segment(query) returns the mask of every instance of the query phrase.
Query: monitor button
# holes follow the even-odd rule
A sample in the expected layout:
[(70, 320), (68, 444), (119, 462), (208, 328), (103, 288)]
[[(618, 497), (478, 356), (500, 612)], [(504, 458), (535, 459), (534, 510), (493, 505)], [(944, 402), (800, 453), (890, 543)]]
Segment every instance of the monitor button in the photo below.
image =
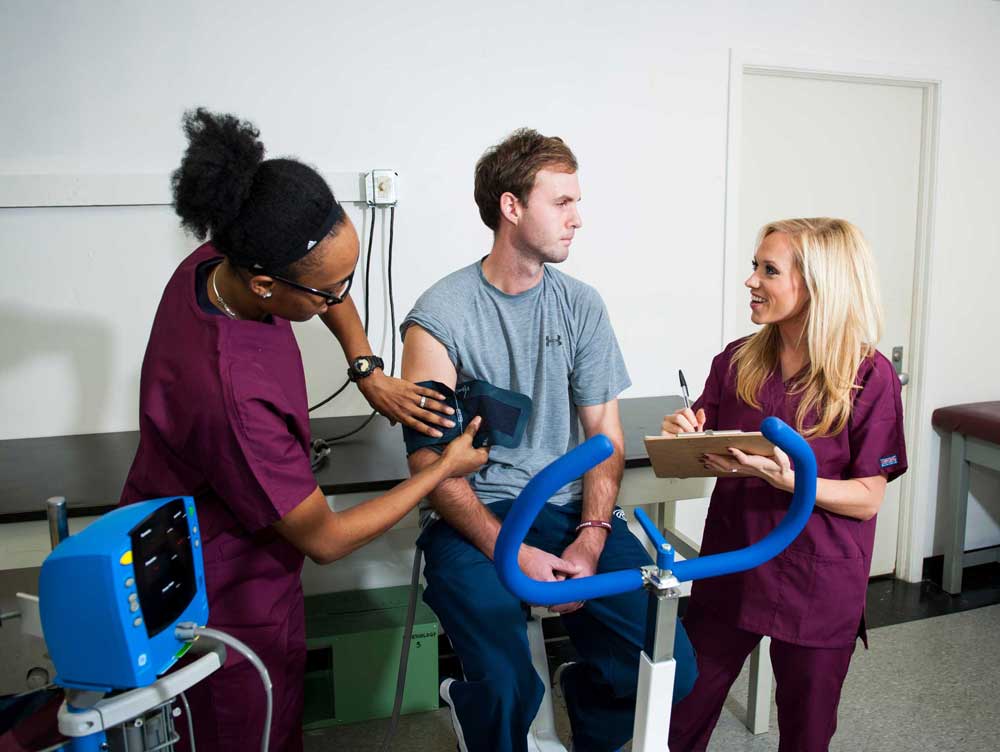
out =
[(131, 550), (127, 550), (120, 558), (120, 564), (124, 566), (131, 565), (133, 562), (133, 554)]
[(142, 618), (137, 616), (133, 622), (134, 627), (138, 627), (142, 625)]
[(135, 582), (134, 578), (130, 577), (129, 577), (125, 580), (124, 584), (126, 588), (130, 588), (134, 586)]

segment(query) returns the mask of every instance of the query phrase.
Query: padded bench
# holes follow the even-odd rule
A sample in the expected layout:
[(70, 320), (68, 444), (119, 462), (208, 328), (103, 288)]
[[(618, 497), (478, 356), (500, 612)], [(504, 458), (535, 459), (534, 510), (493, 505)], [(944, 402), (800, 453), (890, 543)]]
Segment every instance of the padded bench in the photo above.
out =
[(932, 416), (932, 425), (943, 433), (950, 433), (949, 496), (951, 512), (951, 523), (946, 542), (944, 556), (943, 589), (952, 594), (961, 593), (963, 567), (1000, 560), (1000, 546), (965, 553), (965, 538), (969, 485), (969, 468), (972, 463), (1000, 472), (1000, 400), (956, 405), (936, 409)]

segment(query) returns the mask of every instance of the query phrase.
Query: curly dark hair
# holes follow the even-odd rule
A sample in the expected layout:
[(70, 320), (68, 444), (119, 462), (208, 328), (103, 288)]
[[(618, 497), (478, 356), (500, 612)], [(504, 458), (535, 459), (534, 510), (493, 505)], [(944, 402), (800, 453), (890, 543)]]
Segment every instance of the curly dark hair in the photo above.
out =
[(548, 167), (557, 167), (569, 172), (576, 172), (578, 168), (576, 157), (563, 140), (557, 137), (547, 137), (530, 128), (522, 128), (513, 132), (501, 143), (491, 147), (483, 154), (476, 164), (474, 195), (483, 222), (496, 233), (500, 223), (500, 198), (503, 193), (510, 192), (522, 202), (526, 202), (538, 171)]
[(263, 159), (265, 150), (255, 125), (229, 114), (215, 114), (199, 108), (185, 113), (182, 122), (189, 144), (179, 167), (172, 175), (174, 207), (184, 226), (201, 240), (208, 236), (216, 247), (236, 264), (246, 267), (257, 266), (272, 273), (299, 276), (295, 272), (307, 266), (312, 241), (319, 241), (326, 232), (335, 232), (347, 217), (323, 178), (313, 168), (293, 159)]

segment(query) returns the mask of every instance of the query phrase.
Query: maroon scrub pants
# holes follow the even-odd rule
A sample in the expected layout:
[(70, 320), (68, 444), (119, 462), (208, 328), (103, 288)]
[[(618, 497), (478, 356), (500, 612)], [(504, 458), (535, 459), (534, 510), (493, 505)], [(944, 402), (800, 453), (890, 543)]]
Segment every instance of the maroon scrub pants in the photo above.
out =
[[(770, 654), (776, 680), (776, 698), (780, 739), (778, 752), (825, 752), (836, 730), (839, 699), (854, 647), (814, 648), (800, 646), (771, 638)], [(697, 657), (698, 677), (692, 692), (673, 708), (669, 740), (670, 752), (692, 752), (705, 750), (718, 720), (725, 700), (747, 657), (761, 639), (760, 635), (709, 620), (700, 620), (686, 625)]]

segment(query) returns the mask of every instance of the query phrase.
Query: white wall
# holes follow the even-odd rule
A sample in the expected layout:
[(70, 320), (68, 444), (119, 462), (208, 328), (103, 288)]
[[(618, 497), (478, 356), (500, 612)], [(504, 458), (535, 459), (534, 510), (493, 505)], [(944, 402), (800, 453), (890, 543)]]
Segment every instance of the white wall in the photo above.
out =
[[(490, 240), (472, 201), (472, 167), (481, 150), (521, 124), (565, 137), (580, 157), (584, 226), (565, 269), (601, 288), (611, 313), (639, 396), (676, 391), (675, 370), (682, 366), (696, 390), (720, 344), (722, 294), (722, 269), (728, 58), (730, 48), (794, 49), (836, 57), (911, 61), (949, 72), (943, 96), (927, 372), (923, 374), (928, 423), (914, 438), (920, 460), (914, 502), (924, 518), (925, 556), (934, 546), (939, 440), (929, 427), (930, 407), (997, 397), (1000, 362), (992, 327), (1000, 318), (1000, 299), (992, 285), (1000, 276), (1000, 224), (996, 212), (1000, 149), (997, 141), (1000, 3), (984, 0), (948, 4), (925, 1), (808, 3), (640, 2), (613, 7), (605, 2), (413, 3), (145, 3), (40, 1), (6, 2), (0, 12), (0, 175), (44, 173), (170, 173), (183, 150), (180, 113), (197, 104), (254, 119), (271, 155), (292, 154), (331, 172), (393, 166), (404, 177), (397, 226), (396, 291), (400, 314), (433, 280), (486, 252)], [(0, 251), (6, 283), (0, 303), (0, 438), (134, 429), (139, 363), (162, 283), (190, 247), (167, 207), (0, 209)], [(320, 326), (300, 329), (312, 397), (340, 381), (344, 361)], [(970, 535), (977, 543), (1000, 542), (1000, 483), (992, 476), (977, 479), (974, 491), (992, 501), (970, 512)], [(353, 414), (363, 409), (356, 393), (326, 413)]]

